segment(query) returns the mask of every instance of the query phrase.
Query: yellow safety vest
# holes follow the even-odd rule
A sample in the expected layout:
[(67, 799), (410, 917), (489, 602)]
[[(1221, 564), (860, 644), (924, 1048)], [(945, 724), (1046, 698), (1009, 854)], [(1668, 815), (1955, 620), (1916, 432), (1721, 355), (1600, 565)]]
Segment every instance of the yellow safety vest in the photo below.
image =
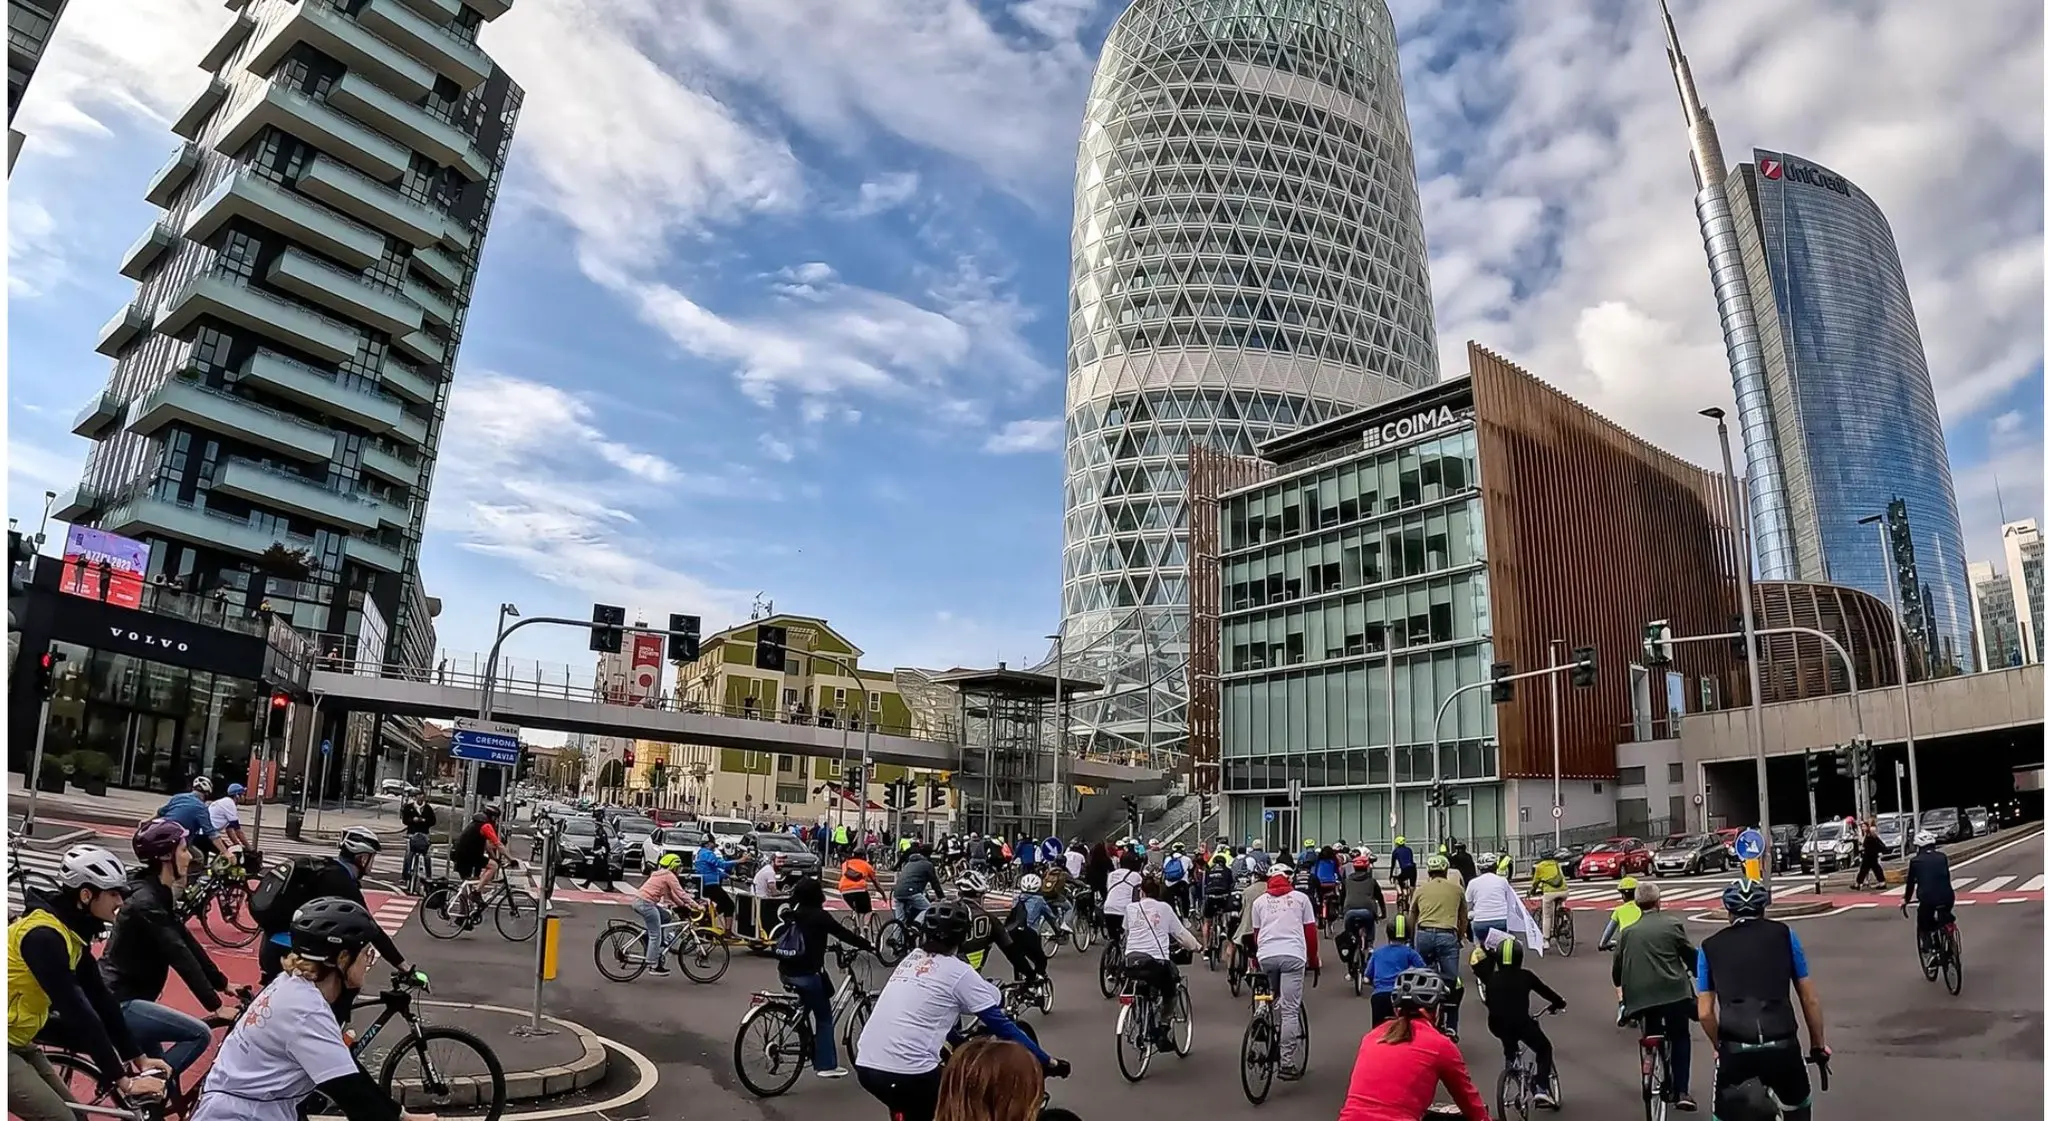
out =
[(46, 928), (58, 931), (65, 940), (70, 965), (74, 970), (87, 949), (85, 940), (48, 911), (37, 909), (8, 927), (9, 954), (7, 964), (8, 1040), (11, 1047), (29, 1046), (50, 1017), (50, 1000), (21, 958), (21, 943), (25, 935), (34, 930)]
[(1640, 919), (1642, 913), (1639, 905), (1632, 900), (1628, 900), (1616, 907), (1612, 915), (1612, 920), (1616, 923), (1617, 933), (1628, 928)]
[(1536, 864), (1531, 885), (1547, 894), (1559, 894), (1568, 892), (1569, 888), (1560, 865), (1554, 860), (1545, 860)]

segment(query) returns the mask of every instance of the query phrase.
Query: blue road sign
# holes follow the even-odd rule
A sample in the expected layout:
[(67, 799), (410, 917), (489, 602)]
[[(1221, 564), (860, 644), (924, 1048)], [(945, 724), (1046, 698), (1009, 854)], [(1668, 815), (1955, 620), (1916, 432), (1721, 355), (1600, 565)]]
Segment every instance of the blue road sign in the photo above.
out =
[(1264, 813), (1263, 818), (1265, 822), (1272, 822), (1276, 820), (1276, 813), (1272, 810), (1266, 810)]
[(331, 739), (323, 739), (321, 742), (321, 754), (324, 756), (331, 754), (332, 743)]
[(1745, 829), (1736, 839), (1733, 846), (1736, 857), (1745, 861), (1759, 859), (1762, 855), (1764, 848), (1764, 839), (1756, 829)]
[(518, 763), (519, 737), (475, 730), (459, 729), (454, 732), (450, 753), (453, 757), (478, 762), (514, 767)]

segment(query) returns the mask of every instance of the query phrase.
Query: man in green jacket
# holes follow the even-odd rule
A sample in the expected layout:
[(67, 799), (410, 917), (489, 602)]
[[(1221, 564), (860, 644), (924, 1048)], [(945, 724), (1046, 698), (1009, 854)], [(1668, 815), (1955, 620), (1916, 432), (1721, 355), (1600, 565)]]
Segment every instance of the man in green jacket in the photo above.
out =
[(1666, 1088), (1678, 1111), (1693, 1112), (1697, 1107), (1689, 1092), (1691, 1024), (1698, 1011), (1691, 973), (1696, 966), (1697, 952), (1679, 916), (1662, 912), (1659, 886), (1646, 882), (1637, 889), (1635, 901), (1642, 917), (1618, 935), (1613, 956), (1612, 977), (1619, 1005), (1617, 1024), (1640, 1019), (1645, 1033), (1661, 1035), (1668, 1040), (1671, 1050), (1671, 1085)]

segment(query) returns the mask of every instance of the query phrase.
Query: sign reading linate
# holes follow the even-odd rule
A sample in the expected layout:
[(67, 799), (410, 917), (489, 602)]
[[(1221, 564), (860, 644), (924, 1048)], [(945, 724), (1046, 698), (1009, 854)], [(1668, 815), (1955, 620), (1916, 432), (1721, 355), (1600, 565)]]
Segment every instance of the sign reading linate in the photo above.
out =
[(1431, 409), (1426, 409), (1366, 429), (1362, 436), (1362, 446), (1366, 451), (1388, 443), (1398, 442), (1456, 425), (1461, 419), (1470, 415), (1471, 409), (1454, 410), (1448, 405), (1441, 405)]

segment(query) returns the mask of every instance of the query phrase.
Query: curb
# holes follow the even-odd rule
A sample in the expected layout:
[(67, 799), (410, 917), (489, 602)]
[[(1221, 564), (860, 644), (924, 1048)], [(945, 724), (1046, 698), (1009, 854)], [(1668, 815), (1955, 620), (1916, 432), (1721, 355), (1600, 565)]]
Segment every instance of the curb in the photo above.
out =
[(26, 848), (39, 851), (62, 851), (72, 846), (95, 838), (100, 835), (89, 829), (75, 829), (65, 833), (49, 836), (26, 836), (20, 843)]
[[(607, 1073), (609, 1060), (606, 1050), (595, 1033), (577, 1023), (543, 1015), (545, 1022), (577, 1035), (584, 1055), (567, 1065), (505, 1072), (506, 1101), (528, 1101), (562, 1095), (586, 1088), (599, 1082)], [(393, 1087), (401, 1105), (407, 1109), (428, 1108), (438, 1104), (451, 1107), (475, 1106), (483, 1096), (483, 1080), (473, 1075), (448, 1078), (450, 1093), (446, 1101), (434, 1102), (419, 1093), (419, 1083), (400, 1079)], [(424, 1001), (421, 1006), (454, 1010), (470, 1009), (527, 1016), (528, 1012), (481, 1003)]]
[[(1822, 900), (1800, 902), (1772, 903), (1766, 916), (1774, 919), (1797, 918), (1829, 914), (1839, 909), (1834, 903)], [(1728, 921), (1725, 912), (1717, 910), (1696, 912), (1687, 916), (1691, 921), (1724, 924)]]

